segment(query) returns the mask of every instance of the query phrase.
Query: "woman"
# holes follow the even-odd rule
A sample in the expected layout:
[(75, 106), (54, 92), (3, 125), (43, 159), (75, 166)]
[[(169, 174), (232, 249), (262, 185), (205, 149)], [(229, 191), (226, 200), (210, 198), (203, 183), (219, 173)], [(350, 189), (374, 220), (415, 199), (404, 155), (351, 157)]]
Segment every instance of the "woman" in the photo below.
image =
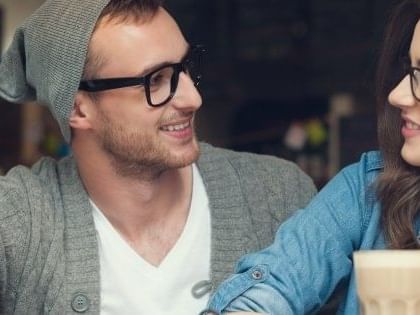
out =
[(344, 169), (318, 194), (305, 210), (299, 212), (281, 226), (272, 245), (263, 251), (243, 257), (237, 267), (237, 273), (220, 286), (208, 307), (216, 313), (223, 311), (252, 311), (280, 315), (312, 314), (325, 304), (336, 288), (344, 288), (344, 294), (337, 313), (348, 315), (359, 314), (355, 285), (355, 277), (352, 266), (352, 252), (364, 249), (409, 249), (420, 248), (418, 237), (420, 228), (419, 210), (420, 206), (420, 70), (414, 67), (420, 67), (420, 1), (409, 0), (401, 3), (395, 9), (387, 30), (378, 72), (378, 133), (381, 151), (363, 154), (359, 162)]

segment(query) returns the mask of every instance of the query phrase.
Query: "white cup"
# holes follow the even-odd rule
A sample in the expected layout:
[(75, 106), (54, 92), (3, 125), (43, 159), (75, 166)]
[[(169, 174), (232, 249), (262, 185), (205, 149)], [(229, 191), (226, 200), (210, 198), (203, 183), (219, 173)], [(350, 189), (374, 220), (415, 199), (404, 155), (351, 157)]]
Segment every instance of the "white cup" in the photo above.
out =
[(420, 315), (420, 250), (370, 250), (355, 252), (353, 256), (356, 275), (356, 282), (358, 295), (360, 304), (361, 314), (366, 315)]

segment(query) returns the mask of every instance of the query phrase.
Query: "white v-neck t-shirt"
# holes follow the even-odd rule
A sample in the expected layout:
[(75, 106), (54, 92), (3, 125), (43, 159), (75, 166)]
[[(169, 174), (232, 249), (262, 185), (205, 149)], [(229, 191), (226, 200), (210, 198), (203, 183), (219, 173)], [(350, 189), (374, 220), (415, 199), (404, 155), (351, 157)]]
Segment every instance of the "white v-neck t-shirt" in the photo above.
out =
[(196, 166), (193, 164), (193, 188), (191, 205), (188, 217), (183, 231), (179, 239), (158, 267), (151, 265), (133, 250), (92, 201), (94, 221), (98, 236), (101, 284), (101, 315), (131, 314), (142, 315), (189, 315), (196, 315), (205, 308), (209, 298), (209, 292), (199, 298), (193, 296), (192, 291), (193, 286), (199, 282), (210, 278), (210, 211), (208, 203), (208, 198), (203, 181)]

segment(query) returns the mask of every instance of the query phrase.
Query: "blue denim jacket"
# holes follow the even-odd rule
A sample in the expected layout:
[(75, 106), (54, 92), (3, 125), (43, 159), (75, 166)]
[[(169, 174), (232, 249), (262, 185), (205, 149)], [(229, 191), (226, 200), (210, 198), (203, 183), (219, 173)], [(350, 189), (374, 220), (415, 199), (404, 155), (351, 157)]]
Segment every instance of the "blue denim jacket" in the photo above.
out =
[(353, 315), (359, 312), (355, 286), (355, 276), (353, 271), (352, 252), (362, 249), (384, 249), (385, 243), (380, 224), (380, 208), (375, 196), (374, 181), (384, 166), (379, 152), (370, 152), (362, 155), (359, 162), (345, 168), (327, 184), (305, 209), (299, 211), (279, 228), (274, 243), (262, 251), (242, 257), (236, 267), (235, 274), (222, 283), (209, 302), (209, 308), (217, 313), (227, 311), (254, 311), (272, 315), (288, 315), (313, 314), (326, 302), (338, 284), (347, 287), (344, 298), (340, 305), (337, 314)]

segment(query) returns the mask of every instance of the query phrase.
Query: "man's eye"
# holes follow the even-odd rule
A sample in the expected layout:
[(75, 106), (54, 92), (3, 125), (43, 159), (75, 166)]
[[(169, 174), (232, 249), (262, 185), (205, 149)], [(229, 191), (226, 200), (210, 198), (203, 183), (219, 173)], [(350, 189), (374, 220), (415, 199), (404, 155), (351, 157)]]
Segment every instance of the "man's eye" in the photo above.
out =
[(152, 85), (157, 85), (161, 84), (164, 79), (164, 76), (160, 73), (158, 74), (157, 74), (151, 78), (150, 83)]
[(169, 83), (173, 74), (173, 68), (171, 67), (166, 67), (153, 74), (150, 79), (150, 86), (155, 86), (155, 87)]

